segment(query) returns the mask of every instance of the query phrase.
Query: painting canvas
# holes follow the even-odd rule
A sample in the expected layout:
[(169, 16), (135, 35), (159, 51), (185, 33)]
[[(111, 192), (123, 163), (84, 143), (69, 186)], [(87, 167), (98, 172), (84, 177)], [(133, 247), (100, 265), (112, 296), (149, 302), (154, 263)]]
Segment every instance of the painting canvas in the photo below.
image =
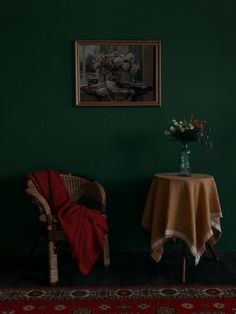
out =
[(161, 45), (160, 41), (83, 41), (75, 40), (75, 66), (76, 106), (161, 106)]

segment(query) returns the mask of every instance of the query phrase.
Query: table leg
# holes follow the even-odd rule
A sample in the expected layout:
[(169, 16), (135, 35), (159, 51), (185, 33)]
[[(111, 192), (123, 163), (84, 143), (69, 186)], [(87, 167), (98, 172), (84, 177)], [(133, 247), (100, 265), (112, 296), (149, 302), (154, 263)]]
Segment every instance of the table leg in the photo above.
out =
[(182, 242), (182, 282), (185, 282), (186, 278), (186, 244), (183, 240)]
[(220, 261), (219, 260), (218, 256), (216, 255), (215, 251), (212, 246), (211, 246), (209, 242), (206, 243), (207, 249), (209, 249), (212, 255), (216, 262)]

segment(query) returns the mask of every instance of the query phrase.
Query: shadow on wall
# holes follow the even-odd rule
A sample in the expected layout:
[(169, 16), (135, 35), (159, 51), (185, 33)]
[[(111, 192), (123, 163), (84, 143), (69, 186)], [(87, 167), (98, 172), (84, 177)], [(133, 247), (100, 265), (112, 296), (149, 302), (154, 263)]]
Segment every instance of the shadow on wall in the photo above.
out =
[(27, 254), (30, 247), (37, 234), (38, 228), (37, 213), (34, 209), (32, 205), (27, 198), (24, 192), (24, 186), (23, 177), (15, 176), (9, 177), (8, 176), (6, 180), (2, 179), (0, 183), (1, 193), (1, 220), (2, 222), (0, 230), (1, 236), (1, 244), (0, 242), (1, 250), (1, 254), (23, 255)]
[(149, 247), (149, 233), (141, 226), (141, 220), (146, 199), (146, 195), (149, 185), (149, 180), (145, 179), (140, 179), (133, 182), (120, 182), (107, 189), (107, 212), (109, 228), (110, 247), (111, 251), (128, 252), (135, 252), (146, 251)]
[(120, 132), (111, 144), (112, 158), (113, 158), (111, 168), (113, 172), (113, 181), (106, 185), (107, 199), (107, 212), (110, 231), (110, 243), (111, 251), (135, 252), (146, 251), (149, 249), (149, 235), (145, 229), (141, 226), (141, 220), (148, 190), (152, 176), (152, 163), (155, 159), (150, 157), (156, 153), (152, 136), (147, 132), (133, 131), (127, 134)]
[(156, 144), (156, 139), (154, 139), (154, 132), (148, 131), (144, 132), (139, 130), (132, 130), (132, 132), (126, 133), (119, 132), (119, 134), (113, 140), (111, 144), (111, 149), (113, 149), (114, 154), (116, 163), (120, 170), (119, 177), (124, 178), (129, 178), (130, 181), (135, 180), (143, 175), (143, 173), (149, 173), (150, 165), (154, 162), (154, 158), (151, 156), (155, 156), (157, 154), (156, 150), (157, 146)]

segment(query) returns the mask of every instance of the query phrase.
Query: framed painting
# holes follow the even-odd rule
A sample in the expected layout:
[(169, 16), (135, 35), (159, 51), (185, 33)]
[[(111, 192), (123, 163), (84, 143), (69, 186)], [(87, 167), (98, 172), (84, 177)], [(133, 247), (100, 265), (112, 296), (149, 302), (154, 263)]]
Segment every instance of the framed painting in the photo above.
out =
[(161, 41), (87, 41), (75, 40), (75, 74), (76, 106), (161, 106)]

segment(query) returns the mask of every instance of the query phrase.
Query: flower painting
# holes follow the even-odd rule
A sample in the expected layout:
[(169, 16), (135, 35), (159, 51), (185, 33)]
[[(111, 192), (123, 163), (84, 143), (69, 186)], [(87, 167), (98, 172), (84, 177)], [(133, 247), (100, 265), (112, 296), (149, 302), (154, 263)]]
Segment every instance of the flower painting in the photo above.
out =
[(75, 43), (76, 71), (76, 106), (160, 106), (160, 41), (153, 42), (149, 41), (135, 42), (137, 41), (118, 41), (114, 42), (108, 41), (104, 42), (98, 41), (81, 41), (77, 40)]

